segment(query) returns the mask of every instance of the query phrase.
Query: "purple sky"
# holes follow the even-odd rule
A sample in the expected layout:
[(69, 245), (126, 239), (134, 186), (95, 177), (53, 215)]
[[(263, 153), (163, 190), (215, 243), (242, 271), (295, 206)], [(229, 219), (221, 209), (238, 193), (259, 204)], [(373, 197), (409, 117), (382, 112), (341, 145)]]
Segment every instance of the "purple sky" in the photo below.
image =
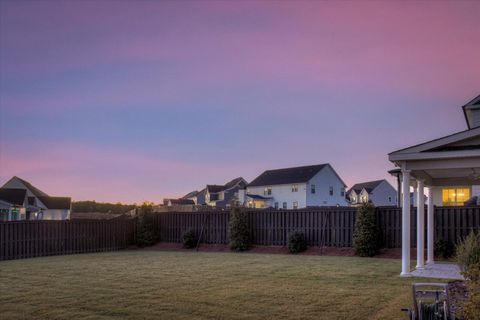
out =
[(77, 1), (0, 1), (0, 184), (16, 174), (51, 194), (71, 196), (76, 200), (139, 202), (146, 200), (160, 202), (162, 198), (179, 196), (210, 183), (219, 184), (238, 176), (251, 180), (266, 169), (330, 162), (349, 186), (360, 181), (389, 178), (386, 171), (392, 168), (386, 153), (467, 128), (460, 106), (480, 93), (480, 2), (293, 2)]

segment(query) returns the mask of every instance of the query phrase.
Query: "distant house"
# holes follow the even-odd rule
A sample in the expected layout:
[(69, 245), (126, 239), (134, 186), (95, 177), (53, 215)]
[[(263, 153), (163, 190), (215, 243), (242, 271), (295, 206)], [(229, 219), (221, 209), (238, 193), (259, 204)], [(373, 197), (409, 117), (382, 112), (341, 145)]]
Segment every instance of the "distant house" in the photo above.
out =
[(270, 170), (264, 172), (251, 182), (241, 194), (241, 200), (247, 207), (262, 208), (273, 207), (277, 208), (290, 209), (302, 208), (312, 206), (346, 206), (345, 191), (346, 185), (330, 164), (315, 165), (289, 168)]
[(378, 180), (366, 182), (358, 183), (353, 186), (348, 190), (347, 195), (351, 205), (357, 205), (363, 203), (371, 203), (376, 206), (393, 206), (397, 204), (397, 192), (386, 179), (382, 180)]
[(239, 199), (239, 190), (243, 190), (248, 184), (246, 180), (241, 177), (239, 177), (230, 181), (223, 185), (207, 185), (205, 195), (205, 204), (209, 206), (220, 208), (226, 208), (230, 206), (233, 202), (237, 202)]
[(194, 201), (195, 205), (205, 205), (206, 188), (205, 188), (200, 191), (193, 191), (187, 194), (180, 199), (186, 199)]
[(195, 205), (195, 203), (194, 201), (190, 199), (185, 199), (182, 198), (178, 199), (165, 199), (163, 200), (163, 204), (166, 206), (171, 206), (188, 205)]
[(15, 176), (0, 187), (0, 220), (6, 221), (23, 220), (63, 220), (70, 219), (71, 205), (71, 197), (53, 197), (40, 190), (27, 181)]

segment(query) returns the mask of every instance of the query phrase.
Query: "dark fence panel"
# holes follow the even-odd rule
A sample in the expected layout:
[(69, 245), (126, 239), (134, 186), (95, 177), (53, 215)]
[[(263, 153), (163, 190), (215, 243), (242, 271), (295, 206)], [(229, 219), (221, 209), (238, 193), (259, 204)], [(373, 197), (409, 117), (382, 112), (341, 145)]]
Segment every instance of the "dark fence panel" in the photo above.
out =
[[(311, 208), (292, 210), (247, 210), (248, 222), (253, 243), (257, 245), (287, 245), (289, 233), (296, 230), (303, 232), (310, 246), (351, 247), (353, 242), (353, 234), (357, 209), (350, 207), (326, 207), (324, 208)], [(165, 213), (157, 214), (154, 219), (157, 232), (161, 241), (170, 242), (181, 242), (183, 233), (188, 230), (193, 230), (199, 237), (203, 232), (201, 243), (209, 243), (224, 244), (228, 243), (228, 235), (229, 211), (209, 211), (211, 212), (173, 213)], [(434, 212), (435, 228), (435, 239), (441, 238), (445, 240), (455, 242), (464, 237), (472, 230), (480, 230), (480, 207), (436, 207)], [(401, 248), (402, 226), (402, 217), (401, 208), (391, 207), (377, 207), (376, 212), (377, 222), (382, 232), (383, 243), (386, 248)], [(411, 207), (411, 246), (416, 247), (416, 208)], [(427, 211), (425, 207), (425, 229), (427, 225)]]
[(134, 241), (135, 233), (135, 220), (121, 220), (85, 221), (81, 220), (61, 221), (24, 221), (0, 223), (0, 260), (20, 259), (40, 256), (59, 255), (79, 253), (119, 250), (125, 248)]

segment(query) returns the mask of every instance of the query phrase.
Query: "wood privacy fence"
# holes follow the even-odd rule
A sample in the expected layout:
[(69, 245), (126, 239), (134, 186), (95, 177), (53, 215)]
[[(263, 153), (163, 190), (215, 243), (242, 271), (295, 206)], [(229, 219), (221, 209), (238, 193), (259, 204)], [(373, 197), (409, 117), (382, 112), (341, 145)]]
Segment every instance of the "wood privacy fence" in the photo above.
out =
[(0, 223), (0, 260), (18, 259), (43, 256), (118, 250), (126, 247), (134, 241), (135, 237), (135, 220), (131, 219), (123, 220), (106, 220), (34, 221), (24, 221)]
[[(252, 242), (258, 245), (287, 245), (288, 235), (293, 230), (303, 231), (310, 246), (318, 246), (351, 247), (357, 208), (345, 207), (302, 209), (294, 210), (247, 210), (248, 221)], [(202, 233), (201, 242), (212, 244), (228, 244), (229, 211), (215, 211), (217, 212), (171, 213), (161, 213), (154, 217), (155, 228), (160, 241), (171, 242), (181, 242), (183, 233), (188, 230), (193, 230), (199, 237)], [(480, 230), (480, 207), (436, 207), (434, 212), (435, 228), (435, 239), (441, 238), (454, 243), (473, 230)], [(401, 247), (401, 226), (402, 222), (401, 209), (393, 207), (378, 207), (376, 211), (376, 219), (382, 233), (383, 245), (388, 248), (396, 248)], [(416, 208), (411, 208), (411, 242), (413, 248), (416, 244)], [(426, 208), (425, 210), (425, 226), (427, 225)]]

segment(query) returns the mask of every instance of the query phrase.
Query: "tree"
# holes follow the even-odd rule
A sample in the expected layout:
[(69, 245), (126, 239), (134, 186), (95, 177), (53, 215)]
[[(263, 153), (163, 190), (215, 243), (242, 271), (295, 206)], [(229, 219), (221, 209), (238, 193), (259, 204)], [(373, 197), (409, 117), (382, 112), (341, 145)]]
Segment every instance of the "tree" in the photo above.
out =
[(367, 257), (371, 257), (379, 253), (380, 247), (380, 231), (376, 223), (375, 212), (375, 207), (368, 203), (364, 203), (357, 211), (355, 226), (353, 237), (353, 244), (356, 255)]
[(230, 242), (230, 246), (231, 250), (238, 251), (244, 251), (248, 249), (250, 244), (250, 238), (248, 225), (247, 220), (247, 215), (243, 207), (236, 206), (231, 209), (229, 226)]

